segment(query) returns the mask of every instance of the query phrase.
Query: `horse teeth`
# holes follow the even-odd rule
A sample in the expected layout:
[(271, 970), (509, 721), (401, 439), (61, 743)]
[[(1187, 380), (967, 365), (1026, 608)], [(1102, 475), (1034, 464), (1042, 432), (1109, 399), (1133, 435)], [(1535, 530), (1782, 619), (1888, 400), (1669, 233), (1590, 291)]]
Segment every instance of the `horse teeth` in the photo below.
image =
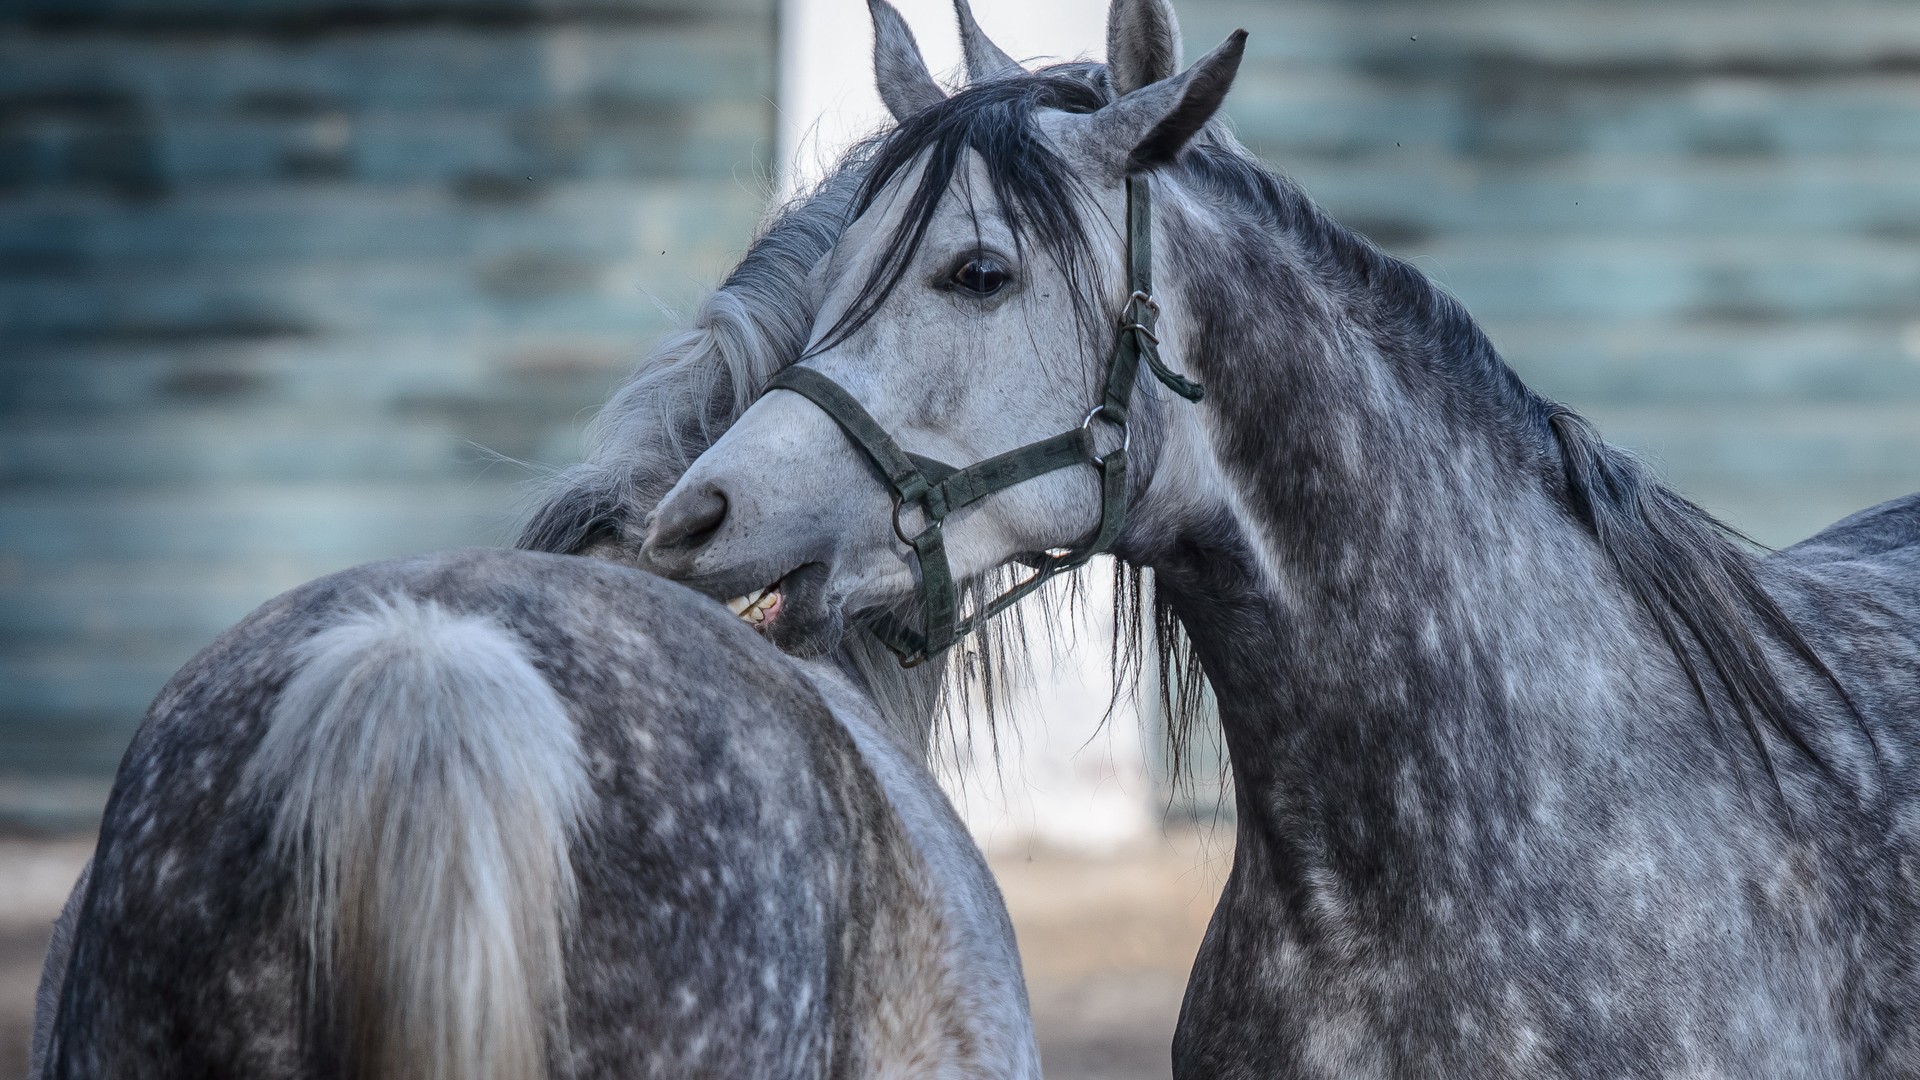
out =
[(752, 593), (727, 600), (726, 605), (732, 613), (753, 625), (758, 626), (764, 622), (767, 612), (777, 604), (779, 597), (777, 586), (767, 586)]

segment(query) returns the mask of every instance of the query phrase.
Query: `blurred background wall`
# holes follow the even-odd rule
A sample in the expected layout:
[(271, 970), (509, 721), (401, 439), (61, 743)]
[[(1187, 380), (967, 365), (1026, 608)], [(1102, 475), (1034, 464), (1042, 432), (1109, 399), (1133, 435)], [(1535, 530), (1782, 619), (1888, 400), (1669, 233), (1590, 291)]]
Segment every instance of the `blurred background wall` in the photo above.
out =
[(165, 677), (222, 628), (275, 592), (322, 573), (388, 554), (510, 539), (528, 474), (489, 455), (560, 464), (578, 457), (580, 424), (656, 334), (738, 257), (766, 203), (774, 110), (776, 12), (773, 0), (0, 0), (0, 816), (62, 819), (94, 809), (132, 727)]
[[(97, 807), (125, 739), (165, 676), (233, 619), (289, 584), (372, 557), (510, 537), (529, 474), (490, 455), (560, 464), (577, 456), (579, 425), (649, 342), (743, 250), (786, 162), (797, 176), (868, 119), (811, 127), (821, 107), (852, 113), (868, 69), (864, 4), (848, 0), (519, 0), (0, 0), (0, 822), (83, 822)], [(1729, 0), (1184, 1), (1179, 8), (1192, 56), (1241, 25), (1254, 32), (1228, 111), (1242, 138), (1349, 222), (1416, 263), (1466, 300), (1522, 375), (1664, 463), (1679, 486), (1769, 543), (1788, 543), (1853, 509), (1920, 487), (1920, 8), (1906, 2)], [(1137, 829), (1167, 805), (1124, 718), (1085, 768), (1078, 738), (1022, 746), (1030, 771), (1121, 793)], [(1100, 55), (1100, 3), (979, 2), (980, 20), (1017, 55)], [(958, 54), (939, 0), (906, 7), (938, 67)]]

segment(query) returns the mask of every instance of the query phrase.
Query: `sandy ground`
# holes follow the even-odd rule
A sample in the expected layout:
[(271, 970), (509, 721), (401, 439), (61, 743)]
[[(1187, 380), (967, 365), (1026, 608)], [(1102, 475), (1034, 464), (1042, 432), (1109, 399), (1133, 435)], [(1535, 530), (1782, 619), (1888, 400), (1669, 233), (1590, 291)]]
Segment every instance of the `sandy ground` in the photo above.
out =
[[(1012, 913), (1025, 962), (1047, 1076), (1052, 1080), (1152, 1080), (1169, 1076), (1169, 1047), (1186, 975), (1230, 859), (1230, 833), (1178, 830), (1110, 858), (1091, 859), (1042, 850), (999, 854), (992, 860)], [(34, 989), (51, 922), (92, 847), (89, 840), (0, 839), (0, 1080), (24, 1076)]]
[(1170, 1076), (1170, 1044), (1189, 968), (1231, 861), (1231, 828), (1214, 831), (1179, 830), (1119, 856), (1095, 860), (1037, 851), (1029, 857), (1002, 853), (991, 860), (1017, 929), (1047, 1080), (1157, 1080)]

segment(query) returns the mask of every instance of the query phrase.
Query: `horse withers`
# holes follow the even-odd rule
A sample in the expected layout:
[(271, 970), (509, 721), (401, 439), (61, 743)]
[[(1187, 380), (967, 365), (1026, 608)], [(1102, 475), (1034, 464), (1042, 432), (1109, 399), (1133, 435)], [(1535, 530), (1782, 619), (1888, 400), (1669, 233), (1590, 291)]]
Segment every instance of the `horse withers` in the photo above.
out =
[(1007, 72), (947, 97), (903, 38), (882, 59), (883, 96), (900, 122), (866, 152), (848, 226), (821, 268), (818, 312), (799, 375), (782, 376), (694, 464), (660, 504), (642, 553), (651, 566), (717, 595), (777, 593), (787, 646), (877, 620), (900, 622), (906, 646), (958, 634), (948, 589), (1004, 568), (1105, 547), (1150, 580), (1164, 672), (1203, 671), (1217, 698), (1237, 794), (1236, 860), (1190, 980), (1173, 1049), (1177, 1077), (1910, 1077), (1920, 1073), (1920, 655), (1920, 495), (1862, 512), (1798, 547), (1760, 558), (1570, 410), (1527, 389), (1458, 303), (1416, 271), (1332, 220), (1215, 122), (1244, 47), (1238, 33), (1182, 73), (1172, 11), (1163, 0), (1114, 0), (1100, 75)]

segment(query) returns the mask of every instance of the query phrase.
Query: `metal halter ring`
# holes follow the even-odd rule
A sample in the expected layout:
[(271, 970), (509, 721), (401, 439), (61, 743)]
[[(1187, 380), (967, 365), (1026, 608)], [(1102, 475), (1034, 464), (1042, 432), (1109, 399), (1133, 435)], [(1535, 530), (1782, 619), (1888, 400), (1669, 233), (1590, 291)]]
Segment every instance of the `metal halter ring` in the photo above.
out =
[(1160, 345), (1160, 340), (1154, 330), (1139, 322), (1130, 322), (1122, 325), (1121, 331), (1135, 331), (1145, 336), (1156, 345)]
[[(1107, 457), (1116, 452), (1125, 452), (1130, 449), (1131, 439), (1130, 423), (1108, 420), (1120, 429), (1122, 436), (1122, 445), (1115, 451), (1110, 451), (1105, 455), (1094, 455), (1090, 459), (1095, 466), (1103, 465)], [(1090, 433), (1094, 418), (1102, 416), (1109, 408), (1104, 402), (1092, 408), (1083, 419), (1081, 429)]]
[[(892, 528), (901, 542), (909, 547), (914, 547), (914, 540), (906, 535), (900, 520), (900, 514), (905, 504), (897, 493), (893, 497)], [(935, 519), (930, 516), (928, 525), (922, 530), (920, 535), (939, 529), (943, 522), (942, 519)], [(922, 506), (924, 511), (924, 502)]]
[(1161, 308), (1152, 295), (1142, 290), (1135, 290), (1129, 295), (1127, 303), (1130, 305), (1136, 303), (1145, 303), (1156, 318), (1161, 314)]

